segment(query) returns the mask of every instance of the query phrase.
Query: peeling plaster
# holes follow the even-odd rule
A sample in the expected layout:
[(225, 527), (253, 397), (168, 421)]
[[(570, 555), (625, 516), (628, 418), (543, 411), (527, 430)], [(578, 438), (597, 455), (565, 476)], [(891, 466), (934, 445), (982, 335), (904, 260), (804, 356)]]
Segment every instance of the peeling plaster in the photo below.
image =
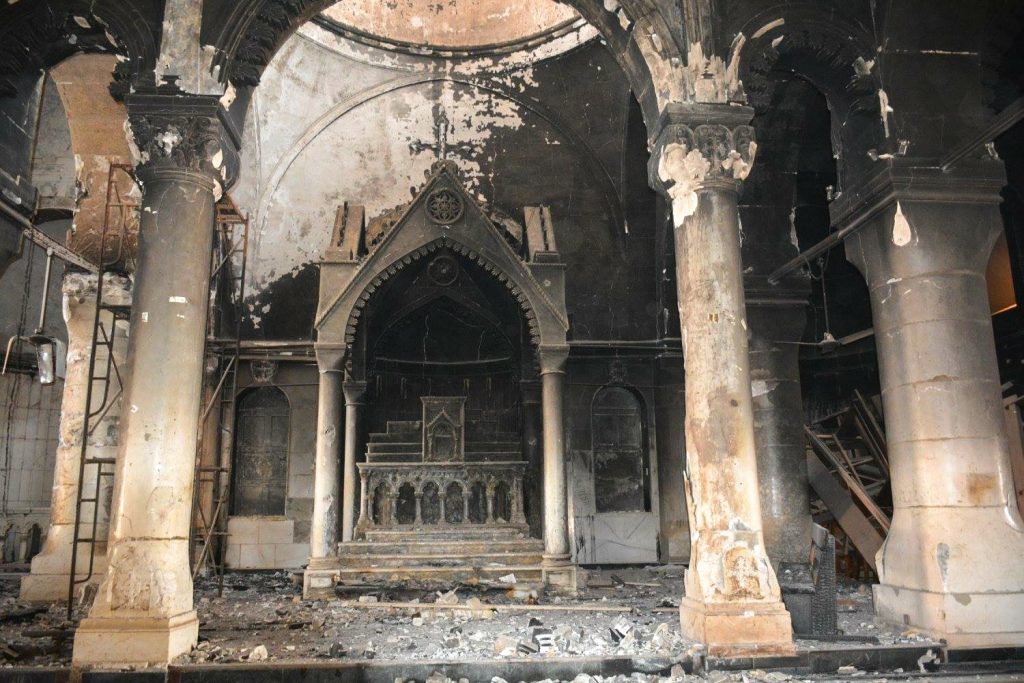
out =
[(896, 211), (894, 218), (892, 233), (892, 241), (897, 246), (904, 246), (910, 243), (913, 237), (912, 229), (903, 212), (900, 204), (898, 201)]
[(659, 177), (664, 183), (672, 182), (667, 191), (672, 201), (673, 220), (677, 228), (682, 226), (684, 219), (694, 214), (698, 204), (697, 190), (710, 170), (710, 162), (696, 150), (687, 150), (687, 146), (677, 143), (669, 143), (663, 150), (659, 161), (658, 170)]

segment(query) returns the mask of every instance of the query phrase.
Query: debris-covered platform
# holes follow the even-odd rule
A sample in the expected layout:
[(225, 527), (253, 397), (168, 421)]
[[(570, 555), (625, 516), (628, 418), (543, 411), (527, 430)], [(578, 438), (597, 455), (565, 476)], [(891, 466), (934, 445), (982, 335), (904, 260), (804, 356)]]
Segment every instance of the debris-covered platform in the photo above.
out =
[[(702, 647), (679, 636), (676, 596), (682, 595), (682, 568), (666, 566), (589, 571), (574, 598), (545, 595), (541, 587), (504, 576), (494, 581), (443, 586), (362, 584), (339, 586), (337, 600), (301, 600), (301, 579), (287, 572), (228, 574), (220, 597), (215, 582), (201, 579), (196, 585), (196, 601), (201, 621), (199, 646), (173, 663), (174, 680), (291, 680), (432, 681), (527, 681), (560, 680), (593, 683), (630, 680), (649, 683), (699, 676), (716, 681), (783, 681), (817, 675), (897, 677), (951, 666), (942, 646), (910, 630), (897, 632), (878, 628), (873, 621), (869, 587), (860, 583), (841, 586), (838, 619), (841, 633), (830, 640), (797, 640), (797, 656), (762, 659), (706, 659)], [(0, 582), (0, 680), (54, 681), (70, 664), (73, 629), (62, 606), (34, 607), (17, 603), (17, 574), (5, 574)]]

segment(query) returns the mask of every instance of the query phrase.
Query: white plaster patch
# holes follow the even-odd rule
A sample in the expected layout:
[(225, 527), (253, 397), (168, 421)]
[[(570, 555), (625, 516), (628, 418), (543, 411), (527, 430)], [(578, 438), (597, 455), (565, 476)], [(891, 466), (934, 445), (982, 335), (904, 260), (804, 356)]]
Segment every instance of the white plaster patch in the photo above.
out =
[(879, 89), (878, 94), (880, 106), (880, 114), (884, 130), (884, 134), (886, 138), (890, 138), (889, 116), (894, 112), (893, 108), (889, 105), (889, 99), (887, 94), (884, 89)]
[(752, 380), (751, 387), (752, 397), (755, 398), (772, 392), (779, 385), (779, 381), (756, 380)]
[(903, 212), (901, 206), (898, 202), (892, 230), (892, 241), (897, 246), (904, 246), (910, 243), (913, 237), (912, 229)]
[(180, 304), (187, 304), (189, 303), (187, 298), (182, 296), (172, 296), (168, 298), (169, 303)]

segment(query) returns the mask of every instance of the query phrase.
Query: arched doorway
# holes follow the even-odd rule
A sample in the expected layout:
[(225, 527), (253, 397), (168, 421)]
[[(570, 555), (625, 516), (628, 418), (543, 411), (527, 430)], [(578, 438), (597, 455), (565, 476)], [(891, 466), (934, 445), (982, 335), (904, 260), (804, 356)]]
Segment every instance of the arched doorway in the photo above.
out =
[(577, 556), (582, 564), (631, 564), (657, 561), (659, 524), (653, 501), (651, 487), (652, 471), (649, 454), (649, 443), (644, 404), (641, 397), (633, 388), (619, 385), (601, 387), (594, 395), (591, 405), (591, 448), (589, 473), (576, 471), (576, 477), (590, 475), (593, 491), (575, 504), (581, 506), (576, 515)]
[(287, 487), (287, 471), (290, 410), (287, 396), (277, 387), (261, 387), (249, 391), (242, 395), (237, 404), (237, 410), (232, 491), (232, 516), (277, 516), (285, 514)]

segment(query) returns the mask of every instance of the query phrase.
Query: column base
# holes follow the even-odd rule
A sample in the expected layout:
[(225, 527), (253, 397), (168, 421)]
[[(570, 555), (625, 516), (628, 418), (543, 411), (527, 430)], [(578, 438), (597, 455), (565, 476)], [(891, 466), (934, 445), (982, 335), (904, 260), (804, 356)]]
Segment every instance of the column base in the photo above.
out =
[(107, 617), (87, 618), (80, 623), (75, 634), (72, 666), (87, 668), (165, 667), (179, 655), (190, 652), (197, 642), (199, 625), (197, 614), (194, 610), (168, 618), (126, 617)]
[(906, 628), (914, 628), (931, 637), (944, 640), (953, 648), (981, 648), (1024, 647), (1024, 592), (1012, 593), (939, 593), (887, 585), (874, 585), (874, 605), (876, 616), (881, 621)]
[(546, 588), (554, 592), (573, 595), (577, 592), (577, 568), (571, 561), (569, 554), (563, 555), (544, 555), (542, 561), (542, 578)]
[[(22, 579), (20, 587), (19, 600), (26, 603), (37, 604), (60, 602), (67, 602), (70, 575), (67, 571), (70, 567), (70, 557), (63, 567), (64, 573), (55, 572), (50, 574), (47, 567), (39, 567), (36, 562), (37, 557), (33, 559), (31, 572)], [(85, 586), (89, 585), (98, 586), (106, 575), (106, 555), (99, 555), (95, 558), (93, 574), (88, 582), (76, 585), (76, 599)], [(79, 573), (79, 578), (84, 580), (84, 574)]]
[(338, 561), (334, 558), (318, 558), (310, 560), (303, 576), (303, 600), (320, 600), (336, 598), (335, 588), (338, 578)]
[(914, 628), (932, 637), (944, 639), (953, 647), (995, 647), (1024, 645), (1024, 540), (1016, 510), (1001, 506), (985, 507), (922, 507), (897, 509), (886, 541), (878, 555), (880, 584), (874, 587), (876, 618), (901, 628)]
[(684, 597), (680, 603), (681, 635), (705, 645), (709, 657), (741, 657), (782, 656), (795, 654), (795, 648), (790, 615), (781, 603), (755, 603), (745, 602), (725, 604), (708, 604)]

